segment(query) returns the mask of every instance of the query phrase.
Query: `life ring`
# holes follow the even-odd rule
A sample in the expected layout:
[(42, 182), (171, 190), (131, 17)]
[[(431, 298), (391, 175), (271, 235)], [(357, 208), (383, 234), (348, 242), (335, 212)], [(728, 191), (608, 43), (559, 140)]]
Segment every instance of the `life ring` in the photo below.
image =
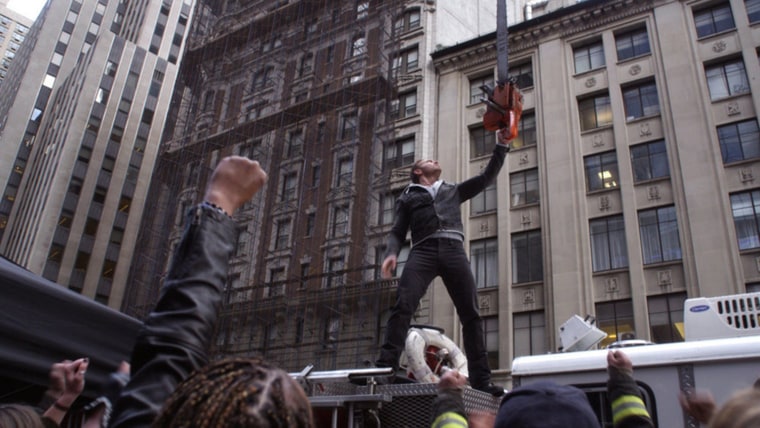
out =
[(402, 362), (405, 356), (407, 376), (420, 382), (435, 383), (439, 381), (445, 366), (451, 369), (455, 369), (466, 377), (468, 376), (467, 358), (455, 343), (443, 333), (441, 329), (425, 326), (412, 326), (407, 334)]

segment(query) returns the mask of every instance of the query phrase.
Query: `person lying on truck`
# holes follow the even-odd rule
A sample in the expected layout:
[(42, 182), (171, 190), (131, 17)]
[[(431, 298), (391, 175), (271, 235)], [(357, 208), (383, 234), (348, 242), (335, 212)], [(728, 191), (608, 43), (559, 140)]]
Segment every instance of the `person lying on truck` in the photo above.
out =
[[(454, 371), (449, 371), (442, 376), (438, 388), (438, 394), (432, 405), (432, 428), (492, 427), (497, 428), (581, 428), (600, 427), (600, 423), (584, 392), (576, 387), (548, 381), (542, 381), (520, 386), (507, 393), (502, 400), (493, 424), (489, 424), (487, 416), (479, 415), (474, 419), (465, 412), (462, 396), (463, 382), (458, 380), (459, 374)], [(612, 350), (607, 354), (608, 376), (608, 397), (612, 404), (613, 428), (650, 428), (654, 426), (633, 377), (633, 370), (631, 361), (626, 354), (618, 350)]]
[(222, 360), (207, 367), (208, 355), (228, 273), (228, 262), (234, 250), (238, 228), (230, 216), (263, 187), (268, 176), (258, 163), (236, 155), (223, 159), (215, 168), (205, 192), (204, 202), (193, 207), (188, 211), (186, 228), (177, 247), (157, 304), (145, 321), (131, 355), (131, 378), (115, 402), (110, 428), (128, 427), (223, 426), (252, 427), (314, 427), (314, 422), (310, 404), (303, 390), (297, 382), (277, 369), (259, 360)]

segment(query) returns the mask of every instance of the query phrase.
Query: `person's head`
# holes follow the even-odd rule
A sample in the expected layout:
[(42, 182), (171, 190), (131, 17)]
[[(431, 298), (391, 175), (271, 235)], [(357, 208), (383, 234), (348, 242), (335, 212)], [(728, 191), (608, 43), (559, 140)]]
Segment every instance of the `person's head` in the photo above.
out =
[(28, 405), (18, 404), (0, 404), (0, 427), (5, 428), (41, 428), (56, 427), (57, 425), (48, 419), (44, 418), (32, 407)]
[(760, 389), (752, 387), (744, 389), (736, 393), (726, 402), (721, 406), (712, 418), (709, 424), (709, 428), (751, 428), (760, 426)]
[(410, 170), (410, 179), (413, 183), (420, 184), (420, 177), (423, 176), (433, 177), (437, 180), (440, 176), (441, 170), (439, 163), (435, 160), (429, 159), (424, 160), (417, 160), (412, 166)]
[(584, 392), (575, 387), (562, 385), (547, 381), (542, 381), (516, 388), (505, 395), (502, 401), (493, 428), (599, 428), (599, 422)]
[(179, 385), (167, 401), (154, 424), (155, 427), (177, 428), (182, 427), (253, 427), (260, 428), (287, 427), (297, 427), (312, 428), (314, 424), (310, 402), (301, 386), (284, 371), (262, 360), (251, 358), (234, 358), (219, 361), (193, 373)]

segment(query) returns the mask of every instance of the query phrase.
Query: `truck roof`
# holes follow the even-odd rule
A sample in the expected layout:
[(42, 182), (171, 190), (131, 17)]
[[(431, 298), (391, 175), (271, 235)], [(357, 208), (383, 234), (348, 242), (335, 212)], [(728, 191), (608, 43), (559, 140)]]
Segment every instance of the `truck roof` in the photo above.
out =
[[(760, 335), (739, 337), (658, 344), (643, 346), (626, 347), (623, 350), (631, 359), (635, 368), (650, 366), (658, 366), (698, 362), (714, 362), (725, 360), (760, 358)], [(609, 350), (599, 350), (559, 353), (519, 357), (513, 360), (512, 367), (512, 376), (516, 377), (537, 374), (559, 373), (601, 370), (607, 367), (606, 356)]]

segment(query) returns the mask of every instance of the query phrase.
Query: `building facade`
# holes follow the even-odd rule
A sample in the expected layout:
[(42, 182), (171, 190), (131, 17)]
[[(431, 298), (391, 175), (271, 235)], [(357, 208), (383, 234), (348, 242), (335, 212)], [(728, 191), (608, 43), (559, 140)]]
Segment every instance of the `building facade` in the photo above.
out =
[[(386, 236), (392, 224), (395, 197), (408, 182), (408, 169), (415, 159), (433, 152), (435, 117), (423, 113), (435, 109), (436, 86), (430, 53), (438, 46), (434, 28), (446, 28), (453, 40), (466, 40), (495, 30), (495, 16), (486, 20), (483, 2), (377, 1), (346, 2), (316, 1), (202, 2), (198, 5), (162, 149), (130, 278), (131, 287), (122, 310), (142, 317), (152, 308), (173, 247), (179, 241), (185, 210), (200, 199), (208, 175), (221, 157), (235, 153), (258, 160), (270, 174), (267, 187), (235, 216), (241, 233), (232, 263), (216, 343), (217, 355), (262, 355), (288, 369), (299, 370), (312, 363), (321, 369), (364, 366), (375, 357), (383, 337), (388, 311), (394, 300), (396, 280), (380, 280), (379, 269)], [(418, 320), (427, 320), (429, 309), (424, 302)]]
[(7, 7), (9, 1), (3, 0), (0, 3), (0, 85), (7, 75), (9, 67), (26, 36), (33, 22), (34, 21)]
[(48, 1), (18, 52), (0, 89), (0, 188), (4, 189), (0, 208), (0, 254), (30, 270), (100, 302), (116, 307), (120, 306), (145, 197), (172, 91), (192, 10), (192, 1), (72, 1)]
[[(760, 171), (759, 96), (760, 0), (678, 1), (589, 0), (552, 11), (510, 27), (510, 72), (526, 97), (519, 137), (495, 186), (467, 206), (467, 241), (478, 284), (491, 362), (506, 378), (513, 357), (559, 351), (559, 326), (575, 314), (594, 316), (597, 326), (609, 334), (602, 343), (635, 338), (661, 343), (683, 340), (683, 301), (688, 297), (725, 295), (758, 290), (760, 243), (757, 176)], [(444, 171), (455, 171), (460, 179), (476, 173), (486, 162), (495, 138), (482, 130), (483, 105), (478, 102), (482, 82), (493, 82), (495, 72), (494, 34), (436, 51), (433, 56), (438, 78), (437, 145), (435, 149)], [(449, 329), (455, 326), (443, 287), (432, 288), (434, 324)]]

